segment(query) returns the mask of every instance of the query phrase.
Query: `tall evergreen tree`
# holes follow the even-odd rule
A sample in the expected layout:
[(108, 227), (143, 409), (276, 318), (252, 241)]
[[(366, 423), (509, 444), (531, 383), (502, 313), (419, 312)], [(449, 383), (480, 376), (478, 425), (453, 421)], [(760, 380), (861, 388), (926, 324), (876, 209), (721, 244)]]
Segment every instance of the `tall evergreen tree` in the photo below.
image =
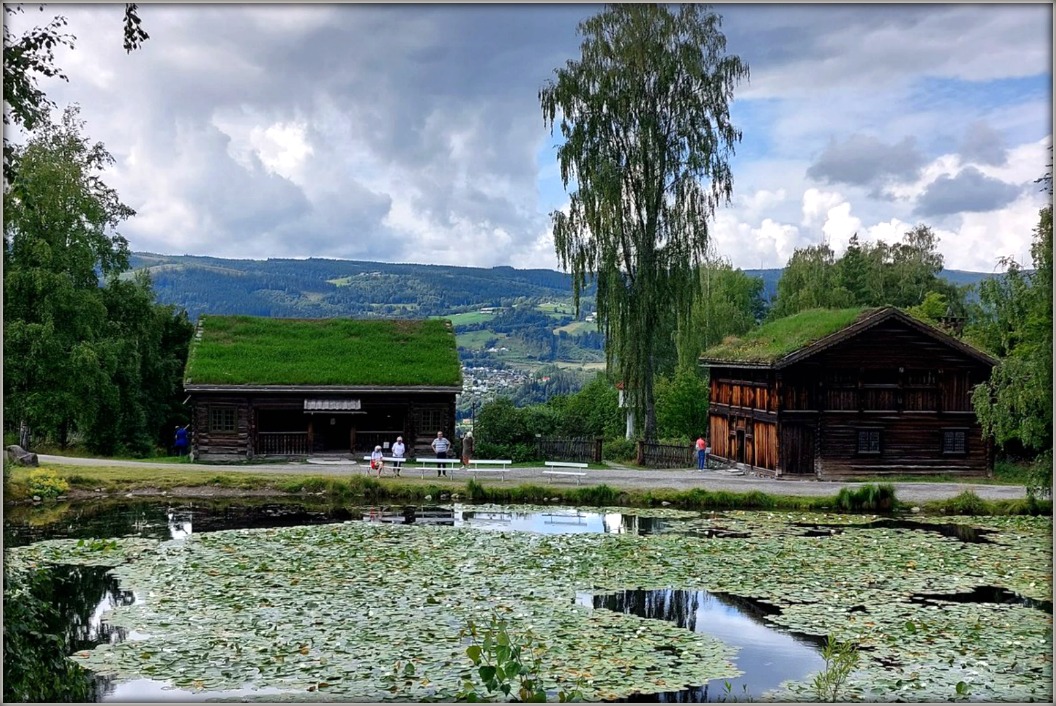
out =
[(748, 78), (749, 68), (739, 57), (727, 55), (720, 17), (704, 5), (609, 4), (602, 12), (580, 24), (581, 59), (569, 61), (539, 93), (545, 124), (559, 125), (564, 142), (557, 149), (563, 184), (576, 184), (567, 212), (552, 212), (555, 247), (562, 266), (572, 272), (576, 305), (589, 277), (597, 279), (597, 318), (605, 333), (607, 362), (628, 391), (647, 438), (655, 437), (654, 381), (658, 342), (664, 335), (656, 328), (664, 312), (686, 312), (697, 289), (694, 274), (708, 243), (708, 218), (731, 197), (733, 180), (728, 160), (742, 134), (730, 122), (729, 104), (738, 81)]

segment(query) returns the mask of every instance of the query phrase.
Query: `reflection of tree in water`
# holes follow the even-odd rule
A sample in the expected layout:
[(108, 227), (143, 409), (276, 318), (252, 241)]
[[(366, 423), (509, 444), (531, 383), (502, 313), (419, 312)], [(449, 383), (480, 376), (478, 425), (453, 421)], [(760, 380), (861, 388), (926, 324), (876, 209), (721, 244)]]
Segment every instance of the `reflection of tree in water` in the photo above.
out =
[(666, 620), (691, 631), (696, 631), (696, 616), (701, 600), (700, 592), (670, 589), (660, 590), (631, 590), (620, 593), (593, 596), (594, 607), (651, 619)]
[(134, 601), (133, 592), (119, 589), (117, 579), (110, 574), (108, 567), (78, 566), (62, 566), (50, 567), (52, 596), (47, 599), (54, 607), (62, 624), (55, 627), (65, 630), (70, 652), (91, 649), (99, 644), (120, 642), (127, 638), (127, 630), (103, 621), (102, 615), (115, 607), (131, 605)]
[[(68, 660), (70, 654), (107, 642), (116, 642), (126, 638), (128, 631), (101, 621), (102, 614), (116, 606), (132, 604), (134, 598), (132, 592), (119, 590), (116, 578), (110, 575), (108, 567), (83, 567), (62, 565), (43, 568), (19, 577), (5, 577), (4, 616), (4, 701), (93, 701), (110, 687), (110, 679), (93, 679), (92, 675)], [(25, 585), (26, 592), (15, 591), (16, 585)]]

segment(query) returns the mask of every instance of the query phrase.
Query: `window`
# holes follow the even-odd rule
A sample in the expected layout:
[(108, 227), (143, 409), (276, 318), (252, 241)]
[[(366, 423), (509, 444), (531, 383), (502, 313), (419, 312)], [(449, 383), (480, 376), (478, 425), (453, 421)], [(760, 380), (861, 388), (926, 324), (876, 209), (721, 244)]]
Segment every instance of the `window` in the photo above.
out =
[(881, 431), (878, 429), (865, 429), (857, 431), (857, 453), (862, 454), (879, 455), (881, 451)]
[(236, 410), (232, 407), (211, 407), (209, 411), (209, 430), (212, 432), (232, 432), (236, 431)]
[(961, 429), (948, 429), (943, 430), (942, 445), (942, 453), (946, 455), (963, 455), (967, 454), (967, 430)]
[(415, 413), (416, 431), (417, 435), (435, 436), (436, 432), (444, 429), (444, 420), (445, 416), (443, 408), (431, 408), (427, 407), (417, 409)]

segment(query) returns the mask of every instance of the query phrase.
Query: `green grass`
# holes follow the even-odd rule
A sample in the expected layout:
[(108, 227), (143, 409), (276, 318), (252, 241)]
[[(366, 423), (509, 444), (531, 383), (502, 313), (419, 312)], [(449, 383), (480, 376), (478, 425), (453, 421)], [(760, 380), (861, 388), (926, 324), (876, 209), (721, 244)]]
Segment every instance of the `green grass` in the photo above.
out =
[[(399, 478), (385, 477), (381, 479), (344, 470), (310, 475), (258, 473), (226, 473), (221, 469), (154, 468), (42, 465), (70, 484), (71, 490), (102, 491), (112, 494), (148, 489), (167, 492), (176, 488), (212, 487), (217, 489), (267, 491), (277, 496), (319, 494), (333, 501), (384, 501), (439, 502), (444, 494), (478, 502), (538, 504), (552, 502), (589, 506), (655, 507), (663, 505), (686, 510), (719, 510), (752, 509), (776, 511), (895, 512), (909, 510), (907, 505), (899, 503), (891, 486), (873, 485), (831, 496), (793, 496), (771, 495), (758, 491), (743, 493), (727, 491), (656, 489), (635, 490), (614, 488), (605, 484), (569, 487), (531, 484), (513, 485), (496, 481), (482, 482), (410, 475)], [(968, 491), (952, 499), (917, 504), (926, 515), (1052, 515), (1052, 502), (1031, 499), (987, 501)], [(13, 467), (4, 492), (5, 500), (17, 502), (31, 498), (29, 468)]]
[(456, 326), (482, 323), (494, 319), (495, 313), (483, 313), (479, 311), (471, 311), (443, 316), (437, 316), (429, 318), (448, 319)]
[(734, 362), (772, 363), (789, 354), (840, 330), (854, 322), (871, 309), (861, 308), (843, 309), (816, 309), (800, 312), (794, 315), (766, 323), (741, 338), (731, 337), (719, 344), (704, 351), (701, 357), (707, 360)]
[(461, 386), (461, 375), (455, 340), (450, 322), (442, 320), (283, 319), (240, 316), (204, 316), (201, 325), (201, 339), (192, 342), (186, 372), (187, 384), (338, 385)]

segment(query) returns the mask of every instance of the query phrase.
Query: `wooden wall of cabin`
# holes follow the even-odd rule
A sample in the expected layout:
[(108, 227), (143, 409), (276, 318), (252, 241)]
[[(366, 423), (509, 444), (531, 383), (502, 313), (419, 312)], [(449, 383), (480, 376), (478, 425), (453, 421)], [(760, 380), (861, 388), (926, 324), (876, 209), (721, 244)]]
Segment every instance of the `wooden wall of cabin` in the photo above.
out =
[(712, 454), (718, 458), (776, 472), (778, 462), (777, 423), (777, 397), (773, 393), (772, 372), (768, 370), (732, 368), (712, 368), (710, 372), (709, 429)]
[[(191, 443), (196, 457), (204, 461), (231, 461), (251, 459), (265, 452), (258, 447), (258, 414), (267, 412), (300, 414), (300, 428), (281, 429), (281, 431), (307, 433), (307, 438), (292, 455), (306, 455), (318, 449), (321, 434), (326, 431), (323, 426), (331, 415), (325, 413), (312, 415), (303, 412), (305, 394), (263, 394), (238, 396), (217, 394), (192, 394), (194, 411), (192, 416)], [(399, 410), (393, 429), (364, 430), (362, 423), (357, 427), (347, 414), (332, 415), (340, 418), (342, 430), (348, 428), (348, 446), (329, 450), (340, 453), (365, 451), (367, 444), (381, 443), (383, 438), (391, 443), (398, 434), (404, 436), (408, 457), (433, 455), (429, 445), (438, 430), (444, 430), (446, 436), (453, 439), (455, 422), (455, 394), (395, 392), (388, 394), (358, 396), (366, 409)], [(221, 431), (210, 424), (210, 408), (230, 410), (235, 421), (233, 431)], [(375, 421), (367, 426), (376, 427), (381, 422)], [(355, 414), (353, 420), (366, 419)], [(310, 396), (327, 397), (316, 393)], [(421, 428), (423, 421), (429, 428)]]
[[(194, 460), (213, 461), (238, 461), (253, 457), (250, 440), (255, 431), (248, 399), (244, 397), (226, 396), (212, 396), (207, 399), (194, 399), (193, 406), (191, 437), (191, 447)], [(210, 425), (210, 409), (222, 410), (225, 423), (228, 412), (233, 423), (233, 429), (222, 429)]]
[[(844, 414), (830, 413), (821, 416), (819, 427), (821, 438), (817, 468), (819, 477), (837, 478), (881, 474), (887, 472), (902, 474), (923, 474), (950, 473), (978, 476), (988, 475), (992, 470), (992, 452), (972, 414)], [(859, 438), (860, 433), (871, 435), (871, 438)], [(953, 448), (944, 448), (944, 442), (950, 443)], [(960, 441), (962, 437), (964, 441), (962, 452)], [(870, 448), (875, 443), (878, 449)]]

